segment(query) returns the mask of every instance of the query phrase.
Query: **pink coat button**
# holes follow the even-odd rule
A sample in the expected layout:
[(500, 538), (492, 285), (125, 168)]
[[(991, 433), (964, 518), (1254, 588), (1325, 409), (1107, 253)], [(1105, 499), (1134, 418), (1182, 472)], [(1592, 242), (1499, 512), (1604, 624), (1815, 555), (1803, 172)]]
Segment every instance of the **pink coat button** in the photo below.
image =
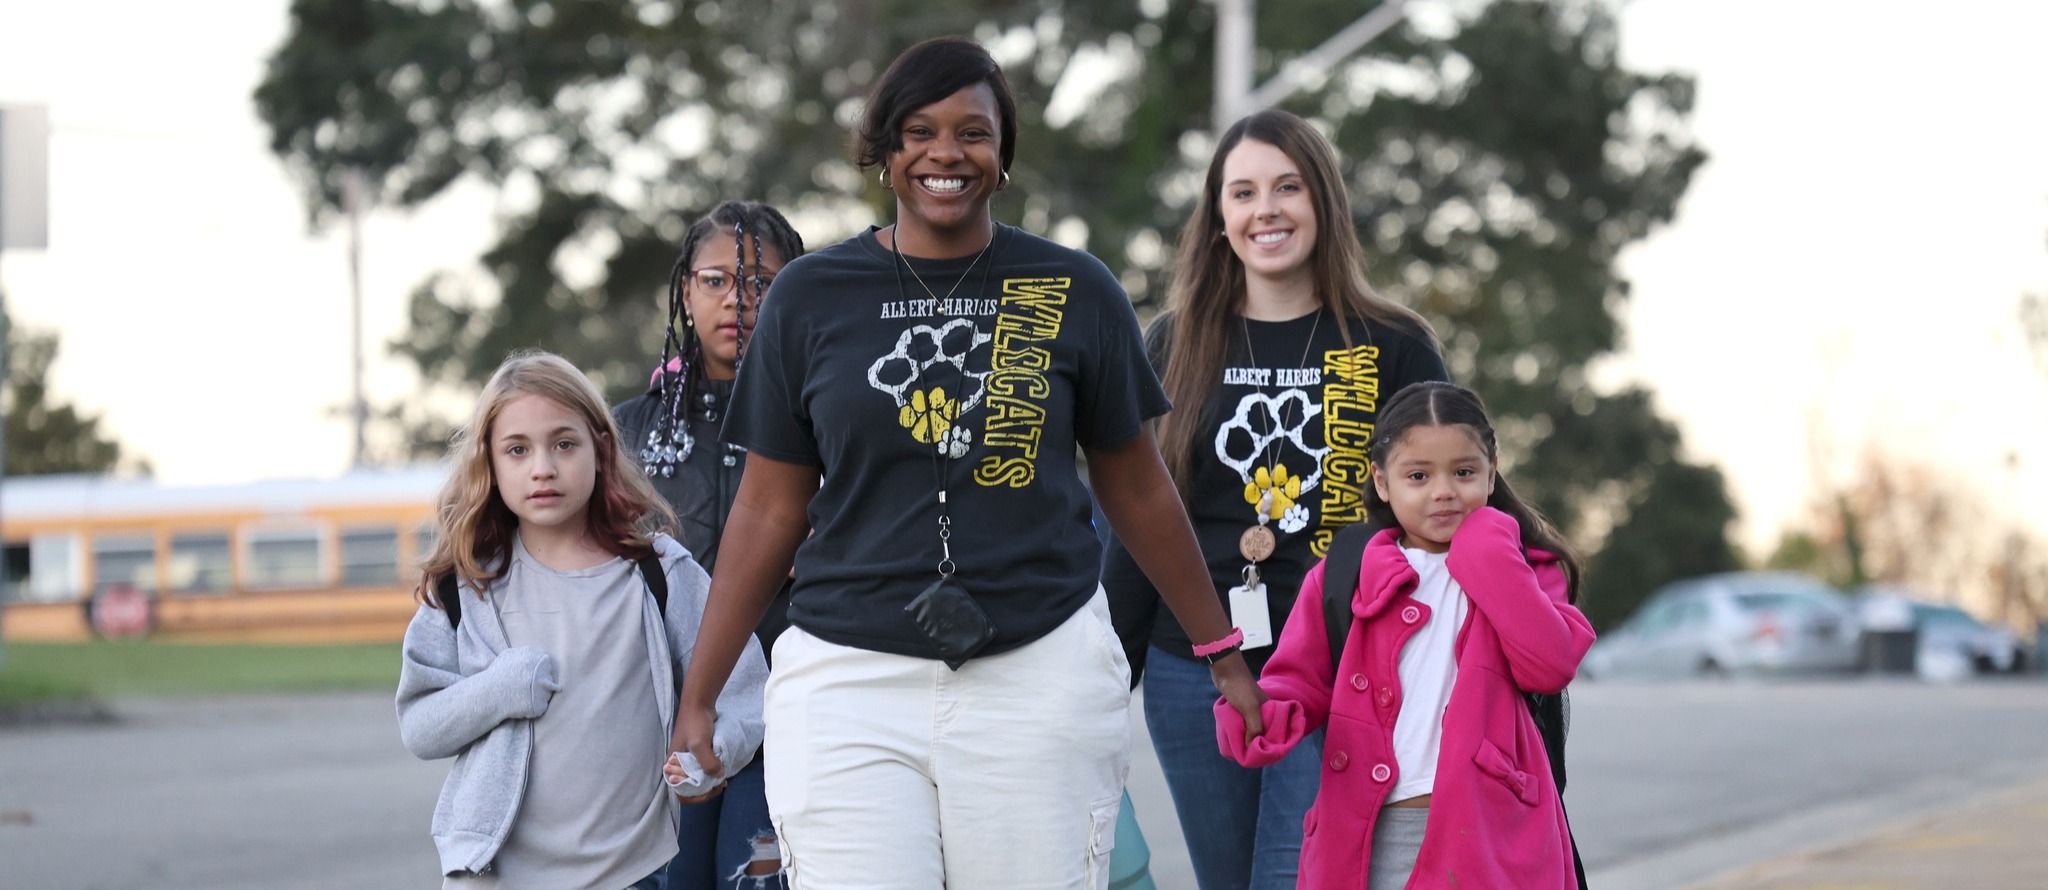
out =
[(1418, 622), (1421, 617), (1421, 612), (1418, 607), (1411, 605), (1404, 608), (1401, 613), (1402, 620), (1406, 623), (1412, 624)]
[(1347, 770), (1349, 758), (1347, 753), (1340, 751), (1333, 754), (1329, 763), (1333, 771), (1341, 771)]
[(1377, 697), (1378, 704), (1382, 707), (1387, 707), (1391, 705), (1393, 700), (1393, 690), (1383, 687), (1378, 690)]
[(1357, 691), (1366, 691), (1369, 687), (1369, 683), (1366, 677), (1361, 673), (1352, 675), (1350, 679), (1351, 684)]
[(1378, 764), (1373, 767), (1371, 774), (1374, 781), (1383, 783), (1388, 781), (1391, 776), (1391, 771), (1387, 765), (1383, 764)]

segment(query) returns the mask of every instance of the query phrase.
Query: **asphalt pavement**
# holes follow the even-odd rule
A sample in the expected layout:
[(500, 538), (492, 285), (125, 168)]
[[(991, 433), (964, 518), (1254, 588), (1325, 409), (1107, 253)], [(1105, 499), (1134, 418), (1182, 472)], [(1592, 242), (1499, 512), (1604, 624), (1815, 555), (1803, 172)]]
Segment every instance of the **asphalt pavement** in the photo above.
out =
[[(2048, 887), (2048, 734), (2048, 682), (2014, 681), (1932, 686), (1911, 682), (1852, 680), (1804, 683), (1583, 684), (1574, 690), (1567, 803), (1595, 888), (1781, 888)], [(399, 747), (390, 696), (382, 693), (118, 702), (121, 722), (0, 728), (0, 890), (263, 888), (273, 890), (436, 886), (427, 824), (446, 763), (417, 762)], [(1133, 796), (1153, 854), (1155, 883), (1164, 890), (1192, 889), (1186, 854), (1141, 721), (1134, 718)]]

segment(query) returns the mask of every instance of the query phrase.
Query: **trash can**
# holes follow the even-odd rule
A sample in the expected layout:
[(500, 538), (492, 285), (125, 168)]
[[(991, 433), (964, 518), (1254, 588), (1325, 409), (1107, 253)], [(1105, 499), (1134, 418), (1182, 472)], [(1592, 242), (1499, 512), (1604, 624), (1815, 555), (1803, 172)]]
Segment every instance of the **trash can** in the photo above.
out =
[(1861, 618), (1863, 629), (1859, 656), (1862, 669), (1869, 673), (1891, 675), (1912, 675), (1918, 671), (1918, 632), (1911, 605), (1895, 597), (1872, 597), (1862, 603)]
[(1902, 630), (1867, 630), (1862, 638), (1863, 646), (1862, 659), (1865, 670), (1872, 673), (1907, 675), (1917, 672), (1918, 634), (1916, 629), (1909, 627)]

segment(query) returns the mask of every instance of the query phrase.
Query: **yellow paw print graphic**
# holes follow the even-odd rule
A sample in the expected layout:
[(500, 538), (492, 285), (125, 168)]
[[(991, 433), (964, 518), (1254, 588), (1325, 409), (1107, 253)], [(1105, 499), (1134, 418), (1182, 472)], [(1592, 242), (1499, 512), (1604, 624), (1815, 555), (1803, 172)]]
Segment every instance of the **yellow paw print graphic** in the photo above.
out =
[(1264, 467), (1257, 468), (1253, 480), (1246, 484), (1244, 495), (1246, 502), (1258, 507), (1270, 492), (1271, 500), (1264, 508), (1269, 518), (1279, 520), (1295, 503), (1301, 492), (1302, 480), (1300, 476), (1289, 474), (1284, 464), (1278, 464), (1270, 472)]
[(948, 398), (943, 387), (935, 387), (927, 391), (913, 391), (908, 402), (899, 409), (899, 424), (909, 429), (918, 442), (926, 444), (937, 444), (945, 435), (959, 415), (960, 405), (958, 401)]

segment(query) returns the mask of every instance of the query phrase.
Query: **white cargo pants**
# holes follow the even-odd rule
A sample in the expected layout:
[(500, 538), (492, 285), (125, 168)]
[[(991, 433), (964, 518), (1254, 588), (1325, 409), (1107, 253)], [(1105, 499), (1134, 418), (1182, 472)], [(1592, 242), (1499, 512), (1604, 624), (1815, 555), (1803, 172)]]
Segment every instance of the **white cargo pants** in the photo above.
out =
[(1085, 606), (1046, 636), (1016, 650), (972, 660), (955, 673), (940, 662), (834, 645), (791, 627), (774, 647), (774, 670), (766, 690), (766, 795), (794, 890), (1101, 890), (1106, 887), (1117, 814), (1129, 764), (1129, 667), (1110, 624), (1106, 598), (1099, 589)]

